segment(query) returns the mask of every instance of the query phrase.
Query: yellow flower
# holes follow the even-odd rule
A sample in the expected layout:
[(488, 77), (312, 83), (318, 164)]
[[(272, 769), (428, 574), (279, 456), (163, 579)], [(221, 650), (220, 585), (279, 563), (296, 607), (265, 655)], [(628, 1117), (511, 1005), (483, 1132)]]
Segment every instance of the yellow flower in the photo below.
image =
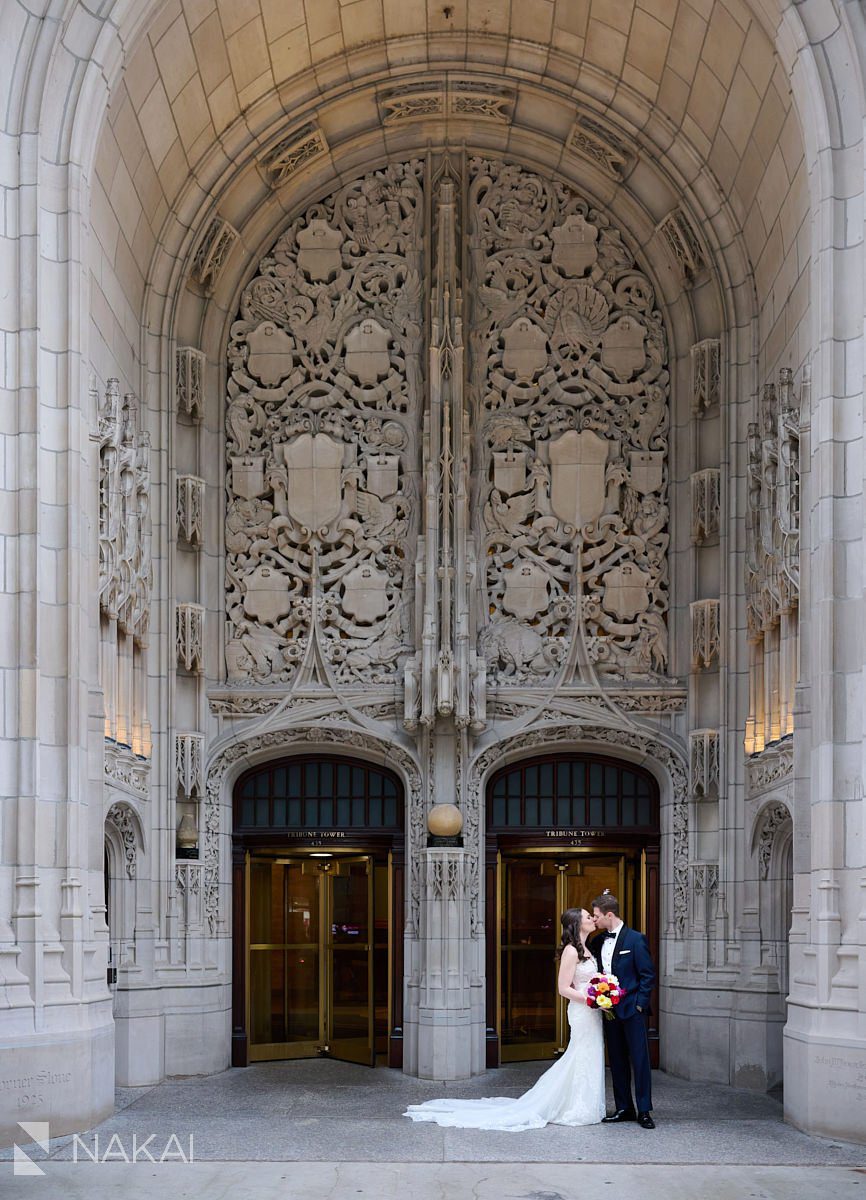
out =
[(612, 1007), (612, 1001), (607, 995), (599, 995), (596, 1002), (599, 1008), (608, 1009)]

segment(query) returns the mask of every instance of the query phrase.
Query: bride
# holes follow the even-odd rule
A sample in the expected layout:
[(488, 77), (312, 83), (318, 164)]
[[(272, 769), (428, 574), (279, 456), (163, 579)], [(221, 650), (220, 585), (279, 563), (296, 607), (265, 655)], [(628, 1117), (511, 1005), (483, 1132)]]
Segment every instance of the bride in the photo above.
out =
[(602, 1013), (586, 1006), (587, 987), (592, 976), (598, 972), (597, 964), (586, 947), (586, 937), (595, 931), (595, 922), (585, 909), (569, 909), (561, 915), (562, 933), (558, 979), (558, 994), (568, 998), (569, 1044), (564, 1054), (519, 1098), (495, 1097), (472, 1100), (440, 1099), (409, 1107), (404, 1114), (414, 1121), (432, 1121), (441, 1126), (515, 1132), (543, 1127), (548, 1123), (576, 1126), (599, 1123), (605, 1115), (605, 1090)]

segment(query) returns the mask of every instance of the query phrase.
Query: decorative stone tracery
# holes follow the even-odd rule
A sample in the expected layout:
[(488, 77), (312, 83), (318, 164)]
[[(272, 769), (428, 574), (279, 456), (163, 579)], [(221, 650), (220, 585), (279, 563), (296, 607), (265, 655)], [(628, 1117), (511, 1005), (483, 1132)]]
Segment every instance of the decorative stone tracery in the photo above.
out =
[(746, 560), (747, 631), (750, 645), (750, 710), (746, 726), (745, 747), (747, 754), (759, 753), (765, 746), (793, 732), (794, 691), (798, 672), (798, 638), (800, 511), (800, 403), (795, 394), (791, 370), (781, 369), (778, 388), (773, 383), (764, 386), (759, 405), (759, 421), (749, 424), (749, 461)]
[(667, 672), (668, 546), (668, 379), (665, 337), (652, 286), (606, 218), (564, 185), (503, 162), (472, 159), (469, 199), (472, 272), (471, 371), (476, 472), (473, 511), (479, 515), (476, 537), (483, 566), (481, 610), (486, 620), (478, 641), (490, 679), (501, 684), (537, 683), (565, 670), (582, 683), (596, 676), (652, 678)]
[(118, 773), (132, 779), (141, 776), (132, 766), (150, 757), (150, 735), (145, 702), (145, 661), (153, 582), (150, 495), (150, 435), (139, 429), (137, 401), (132, 394), (121, 395), (118, 380), (110, 378), (103, 400), (94, 392), (94, 406), (98, 412), (99, 474), (99, 546), (100, 678), (104, 696), (105, 734), (116, 750), (112, 762)]
[(791, 814), (787, 806), (781, 802), (770, 803), (763, 811), (758, 824), (757, 852), (760, 880), (766, 880), (768, 876), (772, 857), (773, 849), (779, 830), (787, 823), (791, 822)]
[(411, 596), (406, 588), (408, 564), (413, 561), (418, 516), (415, 489), (420, 380), (422, 200), (420, 163), (412, 162), (370, 173), (305, 211), (280, 238), (244, 292), (229, 349), (226, 488), (227, 671), (230, 684), (288, 683), (301, 671), (305, 678), (329, 674), (340, 684), (394, 681), (411, 627)]

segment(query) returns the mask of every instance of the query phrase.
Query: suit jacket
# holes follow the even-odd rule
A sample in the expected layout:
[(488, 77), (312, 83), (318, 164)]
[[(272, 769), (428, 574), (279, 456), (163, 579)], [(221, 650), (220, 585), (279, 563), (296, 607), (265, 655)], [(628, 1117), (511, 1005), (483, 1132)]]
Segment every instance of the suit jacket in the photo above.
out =
[[(638, 1005), (646, 1014), (650, 1007), (650, 999), (656, 976), (646, 937), (637, 931), (623, 925), (615, 946), (610, 972), (617, 977), (626, 994), (613, 1010), (617, 1018), (626, 1019), (635, 1015)], [(605, 940), (600, 938), (593, 948), (600, 971), (603, 971), (601, 949)]]

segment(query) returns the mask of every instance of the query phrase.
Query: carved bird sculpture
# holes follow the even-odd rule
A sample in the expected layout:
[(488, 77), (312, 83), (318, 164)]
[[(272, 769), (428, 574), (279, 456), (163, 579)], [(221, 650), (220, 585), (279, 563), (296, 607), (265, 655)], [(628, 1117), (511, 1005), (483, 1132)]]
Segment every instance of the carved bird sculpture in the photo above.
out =
[(484, 510), (485, 521), (489, 529), (499, 528), (515, 536), (526, 532), (525, 523), (534, 507), (535, 497), (533, 492), (523, 493), (504, 500), (500, 491), (494, 488)]
[(344, 322), (356, 306), (356, 300), (351, 292), (342, 292), (334, 308), (326, 290), (322, 289), (316, 298), (315, 307), (309, 298), (302, 296), (293, 301), (288, 311), (288, 320), (291, 331), (314, 355), (320, 355), (326, 345), (334, 343)]
[(396, 497), (384, 500), (372, 493), (357, 490), (354, 501), (355, 510), (361, 517), (364, 523), (366, 537), (379, 537), (394, 524), (402, 506), (401, 501)]

